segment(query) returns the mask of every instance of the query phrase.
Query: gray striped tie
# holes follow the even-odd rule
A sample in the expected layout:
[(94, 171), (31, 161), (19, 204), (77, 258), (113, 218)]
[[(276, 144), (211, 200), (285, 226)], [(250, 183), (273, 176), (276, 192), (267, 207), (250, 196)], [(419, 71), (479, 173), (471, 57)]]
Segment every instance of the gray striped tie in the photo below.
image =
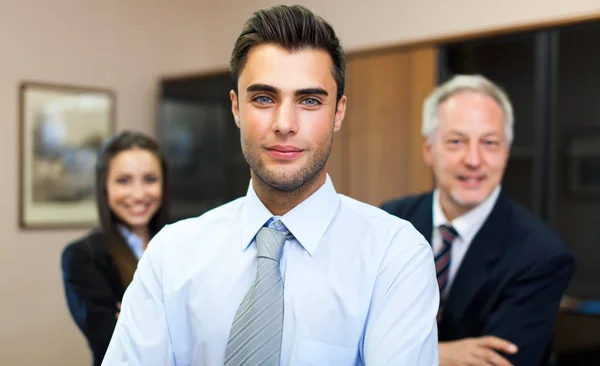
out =
[(234, 319), (226, 349), (225, 366), (264, 366), (279, 365), (280, 358), (283, 320), (284, 288), (279, 263), (286, 238), (286, 232), (278, 231), (285, 228), (279, 220), (273, 223), (278, 230), (274, 230), (266, 227), (261, 228), (256, 237), (258, 253), (257, 277), (239, 307)]

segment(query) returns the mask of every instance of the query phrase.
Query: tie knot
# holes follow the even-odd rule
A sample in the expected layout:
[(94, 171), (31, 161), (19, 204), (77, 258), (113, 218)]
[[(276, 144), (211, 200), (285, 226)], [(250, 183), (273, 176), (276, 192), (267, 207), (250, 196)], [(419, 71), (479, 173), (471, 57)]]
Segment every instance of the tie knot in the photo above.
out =
[(444, 242), (448, 245), (451, 245), (457, 236), (458, 238), (458, 233), (452, 226), (446, 225), (441, 225), (439, 228)]
[(257, 234), (257, 244), (258, 258), (268, 258), (279, 263), (287, 235), (290, 233), (280, 220), (269, 222), (268, 227), (262, 227)]
[(265, 225), (269, 228), (273, 230), (275, 230), (282, 233), (287, 236), (291, 234), (290, 233), (286, 226), (283, 224), (281, 220), (273, 218), (271, 218)]

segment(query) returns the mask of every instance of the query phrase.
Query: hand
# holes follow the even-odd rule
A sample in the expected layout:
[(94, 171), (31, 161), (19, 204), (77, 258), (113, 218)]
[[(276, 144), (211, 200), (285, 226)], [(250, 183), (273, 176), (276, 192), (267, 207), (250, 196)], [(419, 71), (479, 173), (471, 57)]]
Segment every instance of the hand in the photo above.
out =
[(563, 311), (571, 311), (576, 309), (581, 305), (581, 301), (575, 298), (566, 295), (562, 297), (560, 304), (560, 310)]
[(515, 354), (518, 350), (515, 345), (503, 339), (492, 336), (484, 336), (486, 337), (469, 338), (456, 341), (444, 342), (439, 342), (439, 352), (440, 366), (512, 366), (512, 364), (498, 353), (498, 351), (508, 354)]
[(117, 319), (118, 319), (120, 312), (121, 308), (121, 304), (122, 303), (118, 302), (117, 301), (116, 306), (118, 310), (116, 313), (116, 315), (115, 315)]

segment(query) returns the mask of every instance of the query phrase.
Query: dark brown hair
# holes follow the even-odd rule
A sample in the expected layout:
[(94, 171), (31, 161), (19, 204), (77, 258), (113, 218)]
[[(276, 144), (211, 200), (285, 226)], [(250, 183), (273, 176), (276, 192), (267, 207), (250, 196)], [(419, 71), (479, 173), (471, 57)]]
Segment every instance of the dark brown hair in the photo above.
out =
[(159, 159), (162, 173), (162, 202), (159, 208), (149, 222), (149, 232), (151, 238), (168, 223), (170, 202), (168, 171), (165, 159), (160, 150), (156, 141), (140, 133), (129, 131), (123, 131), (110, 139), (101, 147), (96, 164), (96, 200), (101, 229), (107, 238), (106, 242), (107, 248), (114, 260), (121, 277), (124, 286), (127, 287), (131, 281), (137, 265), (137, 260), (120, 233), (117, 226), (120, 221), (111, 210), (108, 202), (107, 187), (107, 178), (111, 160), (121, 152), (137, 148), (151, 152)]
[(333, 29), (329, 23), (306, 8), (298, 5), (294, 6), (280, 5), (256, 11), (246, 23), (234, 46), (230, 61), (230, 68), (232, 76), (233, 88), (237, 95), (239, 77), (247, 61), (247, 55), (252, 48), (263, 44), (273, 44), (281, 47), (289, 51), (299, 51), (305, 49), (317, 49), (327, 51), (333, 62), (333, 68), (332, 73), (337, 85), (337, 102), (343, 96), (345, 84), (345, 61), (344, 52), (340, 42)]

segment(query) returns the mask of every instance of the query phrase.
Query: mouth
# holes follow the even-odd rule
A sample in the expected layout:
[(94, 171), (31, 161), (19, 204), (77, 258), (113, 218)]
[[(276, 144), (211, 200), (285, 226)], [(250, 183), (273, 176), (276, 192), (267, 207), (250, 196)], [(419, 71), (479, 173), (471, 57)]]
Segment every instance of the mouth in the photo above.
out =
[(265, 148), (269, 154), (276, 159), (281, 160), (292, 160), (296, 158), (302, 154), (304, 150), (294, 146), (288, 145), (285, 146), (281, 145), (276, 145)]
[(149, 209), (153, 206), (152, 202), (147, 202), (143, 203), (139, 203), (134, 205), (125, 205), (125, 207), (128, 213), (133, 216), (142, 216), (148, 213)]
[(486, 179), (486, 175), (460, 175), (456, 177), (458, 178), (458, 179), (464, 187), (469, 188), (479, 188), (482, 182)]

